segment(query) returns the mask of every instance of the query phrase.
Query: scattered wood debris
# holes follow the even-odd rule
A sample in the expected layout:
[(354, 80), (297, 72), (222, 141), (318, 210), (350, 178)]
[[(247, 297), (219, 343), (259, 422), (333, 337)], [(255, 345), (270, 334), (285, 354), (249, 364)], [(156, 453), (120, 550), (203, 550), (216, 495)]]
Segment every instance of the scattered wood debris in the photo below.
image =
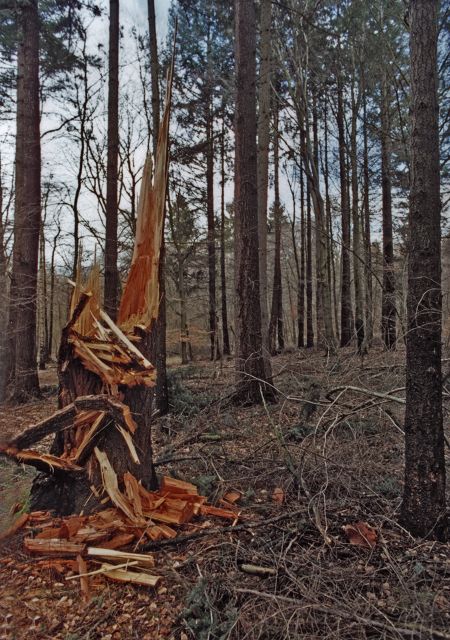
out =
[[(89, 581), (91, 575), (103, 574), (108, 579), (151, 587), (157, 586), (162, 577), (148, 572), (155, 569), (156, 562), (153, 554), (136, 552), (136, 548), (143, 547), (148, 540), (152, 542), (177, 537), (177, 532), (173, 527), (190, 523), (194, 517), (204, 515), (237, 521), (239, 513), (208, 505), (206, 497), (199, 495), (196, 485), (168, 477), (162, 477), (159, 491), (149, 491), (129, 473), (125, 474), (123, 481), (124, 493), (120, 490), (118, 480), (105, 454), (96, 450), (105, 471), (104, 488), (114, 505), (89, 515), (74, 515), (66, 517), (55, 517), (49, 512), (38, 511), (20, 516), (4, 536), (12, 535), (22, 528), (26, 533), (23, 542), (25, 550), (33, 556), (50, 556), (58, 562), (62, 573), (68, 558), (72, 558), (78, 570), (78, 574), (67, 579), (79, 578), (82, 598), (87, 603), (91, 593)], [(68, 569), (73, 570), (74, 564), (68, 564)]]

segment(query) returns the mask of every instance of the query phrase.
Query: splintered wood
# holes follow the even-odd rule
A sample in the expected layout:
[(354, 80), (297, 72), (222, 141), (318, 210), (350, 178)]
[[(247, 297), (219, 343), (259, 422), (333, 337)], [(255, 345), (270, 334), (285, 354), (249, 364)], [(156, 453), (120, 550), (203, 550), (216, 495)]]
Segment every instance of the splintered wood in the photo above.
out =
[[(105, 474), (104, 483), (105, 491), (116, 506), (88, 515), (76, 515), (58, 518), (47, 512), (33, 512), (19, 517), (4, 537), (15, 534), (19, 529), (25, 529), (26, 533), (23, 542), (25, 550), (33, 556), (50, 556), (58, 565), (69, 557), (75, 561), (80, 573), (65, 579), (79, 579), (82, 598), (87, 601), (91, 592), (89, 581), (90, 576), (101, 575), (110, 580), (153, 587), (160, 583), (160, 576), (151, 574), (150, 570), (155, 570), (156, 564), (153, 554), (136, 552), (148, 542), (177, 537), (176, 526), (189, 524), (196, 515), (205, 515), (238, 520), (239, 512), (214, 507), (207, 504), (206, 497), (199, 495), (195, 485), (168, 477), (163, 477), (158, 491), (148, 491), (128, 471), (123, 478), (124, 493), (120, 490), (118, 480), (105, 454), (96, 449), (95, 454), (100, 460)], [(48, 568), (51, 568), (53, 560), (49, 560)]]

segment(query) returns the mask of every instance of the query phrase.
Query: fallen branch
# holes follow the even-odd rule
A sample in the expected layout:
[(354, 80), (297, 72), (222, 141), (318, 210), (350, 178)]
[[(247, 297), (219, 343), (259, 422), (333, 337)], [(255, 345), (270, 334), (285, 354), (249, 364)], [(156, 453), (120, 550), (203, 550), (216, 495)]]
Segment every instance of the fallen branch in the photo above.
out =
[[(328, 392), (327, 396), (328, 400), (332, 394), (342, 391), (352, 391), (392, 401), (405, 405), (406, 404), (406, 400), (397, 396), (394, 396), (389, 393), (385, 393), (374, 391), (368, 389), (352, 386), (340, 386), (332, 389)], [(396, 389), (399, 391), (403, 389)]]
[(28, 428), (7, 444), (8, 446), (19, 449), (25, 449), (38, 442), (51, 433), (56, 433), (72, 425), (74, 419), (76, 414), (76, 409), (73, 403), (56, 412), (48, 418)]
[(282, 514), (273, 518), (263, 520), (256, 522), (241, 523), (234, 526), (232, 525), (225, 527), (218, 527), (205, 529), (181, 536), (175, 538), (152, 542), (147, 543), (140, 548), (141, 551), (156, 550), (162, 547), (174, 546), (185, 543), (210, 535), (220, 535), (224, 533), (233, 533), (239, 531), (247, 530), (264, 526), (269, 526), (278, 522), (304, 513), (306, 509), (302, 508), (291, 512)]

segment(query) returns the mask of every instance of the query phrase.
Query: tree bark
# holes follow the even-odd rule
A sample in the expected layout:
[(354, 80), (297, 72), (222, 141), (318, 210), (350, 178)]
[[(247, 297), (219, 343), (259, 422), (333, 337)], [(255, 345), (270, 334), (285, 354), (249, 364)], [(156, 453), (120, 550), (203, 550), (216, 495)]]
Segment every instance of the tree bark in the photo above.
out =
[[(365, 349), (369, 348), (373, 339), (373, 297), (372, 274), (371, 228), (370, 201), (369, 197), (370, 187), (369, 161), (368, 150), (368, 138), (367, 103), (366, 89), (364, 85), (363, 90), (363, 118), (364, 122), (363, 139), (363, 143), (364, 147), (363, 151), (364, 157), (363, 163), (364, 185), (363, 203), (364, 217), (364, 242), (365, 272), (366, 314), (365, 339)], [(365, 84), (363, 74), (363, 84)]]
[(259, 268), (263, 348), (268, 359), (270, 352), (269, 337), (267, 266), (267, 218), (268, 196), (270, 121), (271, 69), (271, 36), (272, 4), (271, 0), (262, 0), (260, 11), (260, 66), (258, 100), (258, 126), (257, 130), (258, 142), (257, 170), (258, 182), (258, 222), (259, 244)]
[(310, 182), (308, 178), (307, 182), (306, 199), (306, 208), (307, 212), (306, 221), (306, 335), (306, 348), (314, 348), (313, 304), (313, 293), (312, 270), (312, 231), (311, 208), (311, 197)]
[[(150, 338), (150, 356), (155, 363), (157, 371), (157, 379), (155, 391), (156, 406), (161, 416), (169, 412), (169, 402), (167, 382), (166, 359), (166, 301), (165, 262), (165, 249), (164, 228), (163, 226), (162, 240), (158, 276), (160, 298), (159, 313)], [(153, 157), (156, 158), (160, 124), (159, 62), (156, 32), (156, 21), (154, 0), (148, 0), (148, 10), (151, 82), (152, 96), (152, 139)]]
[(335, 335), (337, 335), (339, 326), (338, 317), (338, 303), (336, 293), (336, 272), (334, 258), (334, 242), (331, 209), (331, 202), (329, 190), (328, 138), (328, 129), (327, 104), (325, 101), (324, 106), (324, 155), (323, 168), (325, 191), (326, 232), (327, 234), (327, 272), (328, 284), (331, 294), (332, 314), (334, 322), (334, 326), (336, 331)]
[(158, 49), (156, 33), (155, 0), (148, 0), (148, 12), (149, 34), (150, 56), (151, 88), (152, 118), (152, 124), (153, 128), (152, 135), (152, 139), (153, 157), (156, 157), (157, 144), (159, 132), (160, 120), (160, 103), (159, 80), (159, 64)]
[(341, 281), (341, 332), (340, 347), (348, 346), (351, 341), (353, 332), (353, 325), (351, 295), (350, 251), (350, 214), (347, 183), (346, 150), (342, 81), (339, 72), (337, 84), (337, 104), (338, 102), (337, 114), (339, 156), (340, 178), (341, 202), (342, 236)]
[(208, 260), (208, 278), (209, 312), (210, 352), (211, 361), (216, 359), (219, 355), (216, 320), (216, 265), (215, 226), (214, 203), (214, 150), (213, 135), (212, 98), (210, 98), (206, 107), (206, 144), (207, 148), (206, 155), (206, 179), (207, 201), (207, 238)]
[(395, 279), (393, 245), (392, 214), (391, 173), (390, 125), (388, 80), (386, 71), (384, 71), (381, 90), (381, 172), (382, 194), (383, 262), (382, 318), (381, 323), (382, 338), (386, 349), (395, 349), (396, 343), (396, 317), (395, 294)]
[(236, 84), (235, 128), (235, 292), (236, 370), (237, 374), (235, 400), (240, 403), (261, 403), (263, 394), (270, 399), (274, 397), (273, 390), (264, 382), (270, 382), (262, 353), (261, 304), (259, 290), (259, 251), (258, 228), (257, 187), (256, 100), (256, 27), (255, 8), (253, 0), (235, 0)]
[(8, 352), (7, 330), (8, 318), (7, 310), (8, 306), (7, 302), (8, 296), (7, 257), (5, 247), (5, 233), (3, 217), (3, 180), (1, 162), (0, 156), (0, 403), (4, 401), (6, 397), (6, 388), (8, 377), (8, 368), (7, 366)]
[(305, 344), (304, 332), (305, 320), (305, 238), (305, 190), (304, 186), (305, 182), (304, 177), (303, 162), (300, 158), (300, 232), (301, 236), (300, 243), (300, 276), (298, 284), (297, 319), (298, 325), (298, 348), (303, 348)]
[(226, 179), (225, 164), (225, 115), (223, 113), (221, 139), (221, 218), (220, 241), (220, 254), (221, 276), (221, 304), (222, 324), (223, 346), (223, 354), (227, 356), (231, 354), (228, 325), (227, 295), (226, 286), (225, 241), (225, 183)]
[(284, 347), (283, 322), (282, 289), (281, 262), (281, 209), (279, 187), (279, 132), (278, 125), (279, 121), (278, 106), (276, 104), (274, 116), (274, 189), (275, 193), (274, 206), (274, 232), (275, 236), (273, 284), (272, 294), (271, 313), (269, 327), (269, 342), (271, 354), (276, 354), (277, 348), (281, 351)]
[(359, 113), (360, 99), (360, 91), (355, 97), (354, 79), (352, 79), (351, 97), (352, 103), (351, 136), (350, 145), (351, 167), (351, 179), (352, 201), (351, 205), (353, 229), (353, 270), (355, 297), (355, 327), (357, 336), (358, 352), (362, 355), (365, 350), (365, 330), (364, 297), (362, 271), (362, 262), (361, 225), (359, 209), (358, 174), (357, 122)]
[(408, 303), (408, 328), (406, 346), (405, 481), (401, 516), (403, 524), (414, 536), (428, 536), (444, 540), (448, 537), (448, 523), (446, 514), (444, 440), (442, 406), (441, 345), (442, 304), (441, 295), (440, 165), (439, 154), (437, 47), (438, 17), (439, 2), (435, 0), (415, 0), (410, 7), (411, 119), (411, 182), (409, 224)]
[(41, 207), (40, 175), (41, 171), (39, 95), (39, 21), (37, 0), (32, 0), (20, 10), (19, 19), (20, 38), (18, 53), (16, 156), (16, 187), (12, 279), (10, 295), (10, 334), (13, 338), (14, 377), (13, 400), (20, 403), (29, 396), (39, 396), (40, 392), (37, 370), (36, 335), (37, 296), (37, 280)]
[(117, 265), (118, 247), (117, 241), (118, 225), (118, 181), (119, 119), (118, 115), (119, 69), (119, 0), (110, 0), (109, 37), (109, 69), (108, 92), (108, 136), (107, 169), (106, 221), (105, 254), (104, 304), (106, 312), (114, 321), (117, 315), (119, 280)]

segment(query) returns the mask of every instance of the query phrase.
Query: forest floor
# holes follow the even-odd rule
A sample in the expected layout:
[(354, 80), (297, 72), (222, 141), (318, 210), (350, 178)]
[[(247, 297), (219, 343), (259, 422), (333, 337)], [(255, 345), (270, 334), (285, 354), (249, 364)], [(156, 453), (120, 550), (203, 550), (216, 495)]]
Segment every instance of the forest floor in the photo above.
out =
[[(202, 536), (189, 540), (176, 539), (154, 553), (164, 579), (157, 591), (142, 587), (120, 586), (100, 576), (93, 584), (95, 596), (87, 606), (82, 601), (76, 580), (68, 582), (54, 570), (43, 570), (21, 548), (21, 533), (6, 541), (0, 551), (0, 638), (115, 639), (179, 640), (280, 639), (450, 638), (450, 545), (413, 539), (397, 522), (402, 491), (403, 445), (404, 352), (387, 353), (375, 348), (363, 363), (349, 348), (330, 361), (317, 351), (291, 351), (273, 359), (274, 384), (278, 390), (278, 404), (238, 409), (229, 403), (233, 388), (233, 362), (213, 363), (201, 361), (169, 370), (173, 413), (157, 421), (153, 430), (158, 472), (195, 483), (214, 505), (228, 490), (240, 491), (240, 527), (234, 533), (225, 521), (212, 518), (202, 524)], [(0, 527), (8, 527), (8, 510), (17, 502), (25, 505), (33, 472), (0, 460)], [(56, 404), (51, 370), (47, 376), (46, 399), (16, 408), (1, 408), (0, 433), (10, 436), (51, 412)], [(376, 530), (377, 542), (346, 533), (343, 527), (365, 522)], [(446, 434), (449, 439), (450, 396), (444, 395)], [(266, 568), (260, 576), (249, 572), (248, 564)], [(450, 363), (444, 359), (445, 374)]]

